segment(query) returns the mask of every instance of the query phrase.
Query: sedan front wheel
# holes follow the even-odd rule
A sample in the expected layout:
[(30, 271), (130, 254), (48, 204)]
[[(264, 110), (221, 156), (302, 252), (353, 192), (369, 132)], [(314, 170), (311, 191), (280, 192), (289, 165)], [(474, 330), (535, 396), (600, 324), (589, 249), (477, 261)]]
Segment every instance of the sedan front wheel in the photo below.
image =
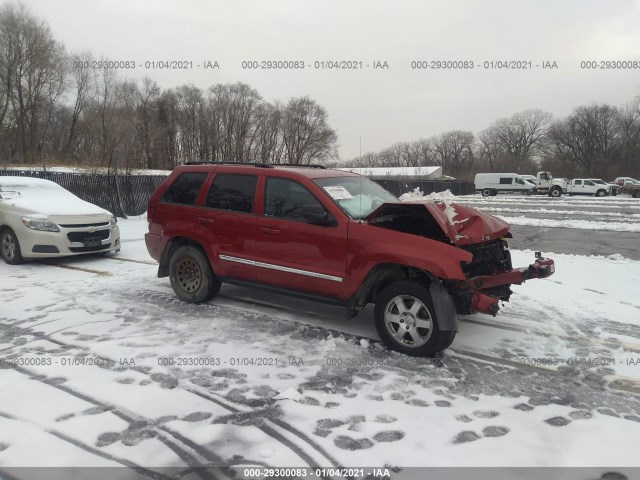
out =
[(7, 227), (0, 234), (0, 252), (2, 257), (7, 264), (15, 265), (24, 263), (24, 258), (22, 257), (19, 242), (13, 230)]

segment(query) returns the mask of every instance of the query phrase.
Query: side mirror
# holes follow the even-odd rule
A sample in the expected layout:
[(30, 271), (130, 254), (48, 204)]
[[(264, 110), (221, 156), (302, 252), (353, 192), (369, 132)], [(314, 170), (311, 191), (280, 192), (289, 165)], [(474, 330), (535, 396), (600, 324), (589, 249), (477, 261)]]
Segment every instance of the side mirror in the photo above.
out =
[(301, 210), (301, 214), (304, 219), (310, 223), (313, 224), (325, 226), (330, 226), (335, 225), (335, 221), (324, 208), (320, 205), (303, 205)]

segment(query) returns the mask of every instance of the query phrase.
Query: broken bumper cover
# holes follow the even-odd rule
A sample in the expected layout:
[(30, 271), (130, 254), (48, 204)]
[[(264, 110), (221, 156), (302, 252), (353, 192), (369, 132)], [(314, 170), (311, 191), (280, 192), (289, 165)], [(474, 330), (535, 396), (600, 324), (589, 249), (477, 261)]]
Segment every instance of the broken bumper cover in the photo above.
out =
[(491, 275), (476, 276), (465, 281), (472, 293), (470, 305), (471, 311), (489, 314), (495, 316), (499, 310), (498, 303), (500, 299), (490, 295), (483, 290), (514, 284), (521, 284), (527, 280), (534, 279), (547, 278), (555, 272), (555, 265), (553, 260), (548, 258), (537, 257), (536, 261), (527, 267), (509, 270)]

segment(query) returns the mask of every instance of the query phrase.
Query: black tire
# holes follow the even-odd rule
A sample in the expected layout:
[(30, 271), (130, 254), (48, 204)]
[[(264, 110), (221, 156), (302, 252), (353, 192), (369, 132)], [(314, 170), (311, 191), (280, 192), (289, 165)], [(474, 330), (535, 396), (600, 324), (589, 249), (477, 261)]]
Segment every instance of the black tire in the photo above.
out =
[(0, 233), (0, 254), (6, 263), (12, 265), (16, 265), (24, 263), (25, 261), (21, 253), (21, 250), (17, 236), (11, 228), (5, 227)]
[(633, 198), (640, 198), (640, 190), (634, 190), (633, 194)]
[(496, 190), (492, 190), (491, 196), (492, 194), (492, 196), (496, 196), (498, 195), (498, 191)]
[(549, 191), (549, 196), (555, 198), (559, 198), (562, 194), (562, 189), (558, 187), (552, 187)]
[(483, 189), (482, 192), (482, 196), (485, 197), (492, 196), (492, 190), (490, 189)]
[[(385, 288), (378, 296), (375, 303), (374, 314), (375, 325), (382, 342), (391, 349), (412, 356), (431, 356), (445, 349), (453, 342), (456, 332), (441, 331), (428, 287), (414, 281), (401, 280), (393, 283)], [(420, 327), (416, 323), (425, 325)]]
[(206, 257), (200, 248), (189, 245), (184, 245), (176, 249), (171, 258), (169, 264), (169, 275), (172, 288), (178, 297), (185, 302), (194, 303), (200, 303), (205, 302), (213, 298), (220, 290), (221, 284), (216, 277)]
[(597, 191), (595, 195), (597, 197), (604, 197), (606, 195), (606, 191), (602, 189), (601, 189)]

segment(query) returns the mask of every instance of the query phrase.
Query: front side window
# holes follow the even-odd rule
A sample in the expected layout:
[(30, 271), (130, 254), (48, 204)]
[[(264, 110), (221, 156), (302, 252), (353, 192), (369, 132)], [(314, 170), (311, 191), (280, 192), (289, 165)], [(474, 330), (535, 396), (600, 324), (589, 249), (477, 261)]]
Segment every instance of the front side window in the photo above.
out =
[(594, 183), (588, 180), (585, 180), (584, 183), (585, 185), (594, 186)]
[(376, 183), (364, 177), (358, 176), (344, 176), (340, 177), (315, 179), (315, 181), (348, 216), (354, 219), (362, 219), (366, 217), (384, 203), (396, 203), (399, 201), (396, 197)]
[(521, 178), (517, 178), (515, 179), (516, 183), (523, 185), (524, 185), (524, 180), (521, 179)]
[(267, 178), (265, 196), (265, 202), (264, 211), (265, 215), (285, 219), (299, 221), (305, 221), (302, 215), (302, 206), (309, 205), (321, 205), (321, 203), (303, 186), (297, 182), (281, 178), (272, 177)]
[(256, 185), (258, 176), (252, 175), (224, 174), (217, 174), (215, 177), (207, 196), (206, 206), (212, 208), (248, 213), (252, 211)]
[(183, 173), (177, 178), (165, 193), (162, 199), (163, 202), (187, 205), (194, 205), (199, 191), (207, 176), (207, 173), (201, 172), (195, 172), (191, 173)]

